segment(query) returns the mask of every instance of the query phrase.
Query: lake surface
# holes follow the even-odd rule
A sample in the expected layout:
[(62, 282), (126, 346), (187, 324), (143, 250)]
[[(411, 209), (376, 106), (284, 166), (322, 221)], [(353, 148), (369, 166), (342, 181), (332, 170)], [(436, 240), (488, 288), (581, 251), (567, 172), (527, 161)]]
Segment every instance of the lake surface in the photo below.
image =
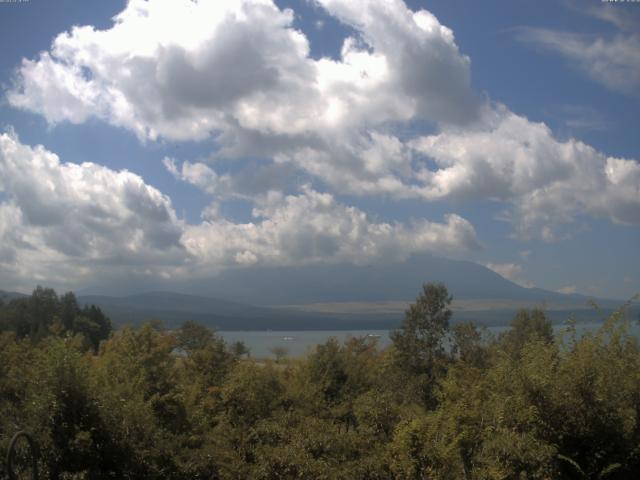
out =
[[(251, 356), (255, 358), (275, 358), (271, 350), (275, 347), (284, 347), (287, 351), (289, 356), (298, 357), (307, 355), (319, 344), (325, 343), (329, 338), (333, 337), (342, 342), (352, 337), (376, 336), (379, 349), (390, 345), (389, 330), (324, 330), (322, 331), (220, 331), (216, 333), (222, 337), (228, 342), (242, 341), (250, 350)], [(588, 322), (586, 323), (578, 323), (576, 327), (578, 334), (597, 330), (603, 322)], [(511, 327), (505, 326), (486, 327), (487, 332), (492, 335), (498, 335)], [(635, 322), (631, 324), (630, 332), (640, 337), (640, 326)], [(567, 326), (559, 323), (553, 328), (557, 332)]]

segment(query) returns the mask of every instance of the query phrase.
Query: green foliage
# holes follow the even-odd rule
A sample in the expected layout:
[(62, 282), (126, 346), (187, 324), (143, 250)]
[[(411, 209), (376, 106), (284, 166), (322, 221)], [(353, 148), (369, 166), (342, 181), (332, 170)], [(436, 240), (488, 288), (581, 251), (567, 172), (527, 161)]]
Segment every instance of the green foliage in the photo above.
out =
[(188, 353), (206, 348), (214, 338), (213, 332), (211, 330), (204, 326), (192, 321), (185, 321), (178, 331), (176, 346), (183, 349)]
[(250, 355), (250, 351), (249, 349), (243, 341), (236, 341), (231, 344), (230, 349), (231, 353), (237, 358), (240, 358), (244, 356), (248, 356)]
[(278, 407), (282, 397), (283, 387), (275, 370), (268, 366), (260, 366), (250, 363), (242, 363), (235, 368), (221, 389), (222, 404), (225, 410), (227, 419), (234, 425), (246, 426), (255, 424), (260, 419), (268, 418)]
[(444, 349), (443, 340), (449, 329), (449, 323), (452, 313), (449, 308), (452, 298), (443, 284), (434, 284), (430, 283), (423, 286), (423, 292), (409, 308), (399, 330), (394, 331), (391, 336), (395, 346), (398, 359), (405, 368), (411, 371), (418, 372), (428, 371), (432, 368), (434, 357), (444, 355)]
[(525, 309), (521, 309), (516, 315), (511, 323), (511, 329), (503, 334), (499, 340), (502, 344), (504, 349), (509, 352), (514, 356), (519, 356), (526, 343), (535, 340), (539, 340), (547, 343), (551, 343), (554, 337), (552, 325), (550, 321), (543, 310), (539, 308), (534, 308), (533, 310)]
[(60, 336), (80, 334), (85, 338), (87, 345), (95, 350), (99, 347), (100, 342), (108, 338), (112, 329), (111, 322), (98, 307), (91, 305), (81, 309), (74, 294), (70, 292), (58, 297), (54, 290), (38, 286), (29, 297), (11, 300), (8, 304), (0, 304), (0, 331), (13, 331), (18, 338), (29, 338), (35, 342), (39, 341), (52, 334)]
[(487, 350), (483, 340), (482, 333), (474, 323), (470, 322), (465, 322), (456, 324), (452, 327), (451, 332), (452, 343), (451, 350), (453, 357), (458, 359), (463, 362), (478, 366), (486, 364), (486, 356)]
[(423, 401), (426, 406), (433, 407), (435, 403), (435, 381), (443, 374), (446, 363), (447, 355), (445, 348), (445, 340), (449, 331), (449, 323), (452, 313), (449, 307), (451, 303), (452, 298), (443, 284), (428, 283), (423, 286), (423, 291), (405, 313), (405, 317), (399, 329), (390, 333), (394, 346), (394, 362), (400, 372), (404, 374), (403, 381), (412, 385), (417, 396)]
[(285, 359), (289, 352), (287, 348), (282, 346), (276, 346), (272, 348), (271, 347), (271, 352), (274, 356), (276, 360), (277, 364), (281, 362)]
[(57, 297), (52, 290), (36, 289), (32, 297), (0, 306), (3, 330), (0, 334), (0, 447), (4, 451), (13, 432), (24, 428), (34, 435), (42, 453), (39, 465), (46, 478), (245, 479), (540, 479), (632, 479), (640, 469), (640, 345), (630, 333), (622, 311), (614, 313), (598, 331), (579, 336), (574, 323), (556, 338), (543, 310), (523, 310), (517, 314), (509, 331), (490, 341), (472, 324), (449, 325), (451, 299), (443, 285), (426, 285), (399, 330), (393, 334), (394, 345), (382, 352), (370, 338), (354, 338), (343, 343), (331, 338), (304, 358), (279, 361), (250, 359), (242, 345), (228, 345), (211, 330), (189, 321), (174, 333), (154, 324), (107, 333), (108, 322), (98, 309), (80, 308), (72, 293)]

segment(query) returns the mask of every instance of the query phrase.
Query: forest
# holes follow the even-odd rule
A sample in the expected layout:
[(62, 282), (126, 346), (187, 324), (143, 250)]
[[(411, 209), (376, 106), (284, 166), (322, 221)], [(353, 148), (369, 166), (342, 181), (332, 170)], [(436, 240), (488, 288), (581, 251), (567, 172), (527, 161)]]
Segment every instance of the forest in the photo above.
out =
[[(79, 306), (73, 292), (58, 296), (53, 290), (39, 287), (29, 296), (0, 304), (0, 452), (6, 452), (14, 432), (27, 430), (37, 444), (40, 478), (51, 479), (466, 479), (632, 479), (640, 472), (640, 348), (624, 306), (605, 319), (600, 329), (578, 336), (575, 319), (568, 319), (560, 333), (555, 333), (543, 309), (520, 310), (513, 319), (510, 330), (494, 338), (472, 323), (455, 323), (450, 307), (452, 298), (443, 284), (425, 284), (399, 327), (392, 334), (392, 346), (380, 350), (373, 338), (353, 338), (341, 344), (333, 338), (302, 358), (253, 359), (242, 343), (229, 345), (208, 328), (186, 320), (179, 329), (166, 330), (157, 322), (115, 329), (98, 307)], [(5, 459), (0, 462), (0, 479), (7, 476)]]

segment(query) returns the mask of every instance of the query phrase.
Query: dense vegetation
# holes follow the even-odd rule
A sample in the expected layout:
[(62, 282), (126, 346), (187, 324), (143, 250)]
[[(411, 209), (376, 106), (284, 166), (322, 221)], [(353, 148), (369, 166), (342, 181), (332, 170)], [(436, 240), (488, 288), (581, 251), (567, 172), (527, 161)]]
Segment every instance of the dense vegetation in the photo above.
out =
[(205, 328), (188, 321), (178, 331), (165, 331), (155, 324), (112, 331), (109, 322), (96, 307), (80, 308), (71, 293), (59, 297), (51, 290), (37, 289), (32, 296), (0, 306), (0, 448), (4, 451), (13, 432), (23, 428), (33, 433), (41, 449), (41, 466), (47, 478), (290, 479), (597, 479), (634, 479), (640, 471), (640, 349), (637, 339), (628, 333), (622, 311), (611, 316), (597, 332), (578, 337), (572, 323), (557, 337), (542, 310), (520, 311), (514, 319), (510, 330), (498, 338), (488, 338), (472, 324), (450, 325), (449, 296), (444, 286), (428, 284), (408, 311), (402, 326), (392, 335), (393, 346), (380, 352), (372, 339), (354, 338), (343, 344), (331, 339), (303, 359), (252, 360), (241, 344), (229, 346)]

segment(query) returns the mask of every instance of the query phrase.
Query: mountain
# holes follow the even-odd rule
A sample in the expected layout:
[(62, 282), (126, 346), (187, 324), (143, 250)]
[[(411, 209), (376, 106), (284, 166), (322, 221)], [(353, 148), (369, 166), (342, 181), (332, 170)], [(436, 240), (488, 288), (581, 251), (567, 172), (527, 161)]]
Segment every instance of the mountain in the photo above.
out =
[[(425, 282), (443, 282), (453, 296), (454, 321), (471, 320), (487, 325), (507, 324), (519, 308), (543, 306), (554, 321), (563, 321), (573, 314), (579, 320), (598, 320), (623, 302), (598, 299), (603, 312), (594, 311), (587, 303), (588, 297), (576, 294), (568, 295), (535, 288), (523, 288), (481, 265), (472, 262), (454, 260), (428, 255), (415, 255), (403, 263), (371, 266), (337, 265), (324, 265), (297, 267), (270, 267), (229, 269), (212, 278), (172, 284), (155, 281), (162, 291), (140, 292), (148, 283), (122, 283), (119, 288), (132, 294), (112, 295), (78, 294), (80, 304), (97, 304), (117, 325), (137, 324), (150, 319), (160, 320), (168, 327), (174, 327), (189, 319), (221, 330), (315, 330), (393, 328), (399, 324), (408, 305), (415, 300)], [(22, 295), (16, 293), (0, 292), (8, 298)], [(637, 315), (638, 306), (634, 305), (632, 315)]]
[(14, 299), (27, 297), (25, 296), (28, 296), (22, 293), (9, 291), (0, 290), (0, 300), (3, 302), (8, 302)]
[(121, 297), (117, 297), (93, 295), (80, 296), (79, 301), (84, 304), (95, 304), (105, 308), (124, 307), (135, 309), (181, 312), (197, 314), (208, 314), (215, 313), (221, 316), (246, 317), (253, 317), (263, 315), (271, 310), (214, 298), (171, 292), (156, 291)]
[(522, 287), (504, 278), (486, 267), (472, 262), (447, 259), (430, 255), (414, 255), (405, 262), (385, 265), (364, 266), (346, 265), (324, 265), (297, 267), (271, 267), (230, 269), (222, 272), (216, 277), (188, 285), (190, 291), (244, 303), (260, 305), (279, 305), (346, 302), (371, 302), (413, 300), (420, 291), (421, 285), (426, 282), (443, 282), (455, 299), (489, 299), (516, 300), (541, 303), (576, 303), (585, 304), (587, 297), (575, 294), (568, 295), (535, 288), (531, 289)]
[(486, 325), (507, 323), (520, 307), (544, 306), (553, 321), (563, 321), (573, 314), (580, 320), (597, 320), (622, 302), (603, 300), (597, 302), (605, 309), (600, 314), (587, 305), (587, 297), (576, 294), (567, 295), (535, 288), (523, 288), (481, 265), (472, 262), (452, 260), (429, 255), (419, 255), (399, 264), (369, 266), (325, 265), (298, 267), (273, 267), (230, 269), (210, 279), (193, 281), (177, 285), (180, 290), (192, 292), (199, 295), (159, 291), (116, 297), (88, 295), (79, 297), (82, 303), (95, 303), (118, 323), (137, 323), (145, 319), (160, 319), (167, 325), (177, 325), (188, 319), (226, 330), (292, 329), (335, 329), (390, 328), (397, 326), (402, 319), (404, 311), (420, 292), (422, 283), (436, 281), (444, 282), (454, 298), (454, 320), (473, 320)]
[(128, 296), (118, 297), (93, 295), (79, 296), (78, 300), (81, 305), (97, 305), (110, 317), (116, 326), (127, 324), (135, 325), (150, 320), (160, 320), (167, 328), (175, 328), (188, 319), (219, 330), (326, 330), (376, 328), (384, 329), (395, 327), (399, 321), (397, 313), (384, 313), (369, 315), (315, 312), (310, 312), (294, 309), (283, 309), (255, 306), (207, 297), (170, 292), (157, 291)]
[(381, 302), (414, 300), (424, 282), (443, 282), (456, 299), (494, 299), (528, 301), (537, 303), (550, 302), (585, 304), (588, 297), (577, 294), (568, 295), (536, 288), (524, 288), (504, 278), (488, 268), (473, 262), (454, 260), (425, 254), (415, 255), (400, 263), (365, 266), (347, 265), (312, 265), (284, 267), (242, 267), (223, 270), (215, 276), (181, 281), (173, 281), (160, 278), (133, 278), (112, 283), (87, 286), (75, 292), (79, 295), (107, 295), (121, 297), (137, 294), (145, 294), (150, 291), (175, 292), (214, 298), (250, 305), (272, 306), (344, 302)]
[[(93, 296), (81, 296), (77, 298), (82, 305), (93, 304), (99, 306), (112, 320), (117, 327), (126, 324), (136, 325), (151, 320), (160, 320), (167, 328), (175, 328), (188, 319), (219, 330), (343, 330), (388, 329), (397, 327), (403, 318), (403, 313), (410, 302), (356, 302), (297, 305), (274, 307), (259, 307), (205, 297), (167, 292), (152, 292), (125, 297)], [(471, 320), (487, 326), (507, 324), (519, 308), (535, 306), (536, 302), (501, 301), (481, 299), (472, 301), (453, 301), (454, 322)], [(572, 314), (580, 321), (597, 321), (610, 312), (608, 307), (601, 312), (575, 304), (554, 304), (546, 310), (553, 322), (563, 322)], [(637, 307), (633, 314), (637, 316)]]

